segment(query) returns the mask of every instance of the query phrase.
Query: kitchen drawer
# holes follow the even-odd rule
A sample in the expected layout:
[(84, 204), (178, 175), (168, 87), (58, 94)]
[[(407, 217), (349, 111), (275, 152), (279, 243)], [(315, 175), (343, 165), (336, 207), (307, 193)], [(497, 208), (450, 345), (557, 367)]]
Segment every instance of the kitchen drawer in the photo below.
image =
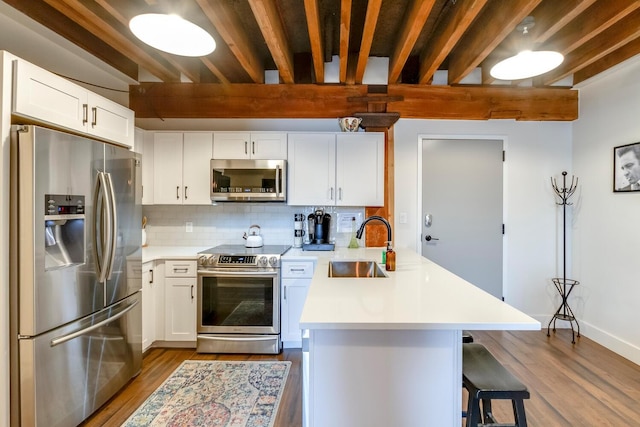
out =
[(196, 277), (197, 271), (197, 263), (194, 259), (193, 261), (187, 260), (165, 260), (165, 277)]
[(283, 261), (281, 271), (282, 278), (312, 278), (314, 271), (314, 261)]

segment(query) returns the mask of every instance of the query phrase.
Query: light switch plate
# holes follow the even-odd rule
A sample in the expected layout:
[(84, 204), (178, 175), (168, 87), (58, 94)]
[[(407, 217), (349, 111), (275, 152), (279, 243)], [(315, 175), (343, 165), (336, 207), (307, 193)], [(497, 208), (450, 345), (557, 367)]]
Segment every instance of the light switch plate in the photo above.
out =
[(190, 233), (193, 232), (193, 222), (186, 222), (186, 232)]

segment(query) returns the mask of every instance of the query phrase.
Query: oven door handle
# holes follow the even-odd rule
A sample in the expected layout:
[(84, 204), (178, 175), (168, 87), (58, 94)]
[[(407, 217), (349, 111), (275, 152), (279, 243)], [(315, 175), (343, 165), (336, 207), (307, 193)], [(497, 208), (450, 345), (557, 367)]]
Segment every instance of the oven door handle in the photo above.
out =
[(262, 337), (223, 337), (217, 336), (213, 337), (204, 335), (198, 335), (197, 338), (207, 340), (233, 341), (268, 341), (273, 340), (275, 335), (266, 336)]
[(277, 277), (279, 273), (278, 271), (270, 271), (242, 270), (234, 270), (230, 269), (225, 271), (218, 270), (214, 271), (208, 270), (198, 270), (197, 273), (199, 276), (206, 277), (212, 277), (221, 276), (228, 277), (249, 276), (272, 277)]

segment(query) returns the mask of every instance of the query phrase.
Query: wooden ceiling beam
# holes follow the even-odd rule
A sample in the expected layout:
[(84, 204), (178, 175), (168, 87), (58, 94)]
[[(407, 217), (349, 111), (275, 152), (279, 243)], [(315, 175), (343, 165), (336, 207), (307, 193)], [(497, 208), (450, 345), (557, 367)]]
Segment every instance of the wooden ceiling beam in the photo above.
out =
[(294, 83), (294, 66), (293, 53), (289, 46), (284, 28), (274, 0), (249, 0), (249, 4), (267, 45), (273, 59), (279, 72), (280, 77), (283, 83), (288, 84)]
[(473, 71), (516, 27), (542, 0), (510, 0), (505, 2), (499, 1), (489, 2), (482, 12), (451, 53), (449, 57), (448, 78), (449, 85), (460, 83), (462, 79)]
[[(139, 86), (131, 86), (129, 104), (139, 118), (331, 118), (353, 115), (355, 111), (367, 111), (367, 101), (353, 102), (348, 99), (367, 99), (368, 85), (345, 85), (285, 84), (275, 85), (253, 84), (210, 84), (144, 83)], [(571, 121), (578, 118), (578, 91), (558, 88), (518, 88), (495, 86), (488, 87), (440, 86), (394, 84), (388, 86), (388, 96), (392, 99), (404, 99), (396, 102), (389, 102), (389, 109), (403, 118), (471, 120), (486, 120), (494, 118), (525, 120)]]
[(347, 79), (349, 51), (349, 44), (351, 29), (351, 22), (352, 0), (341, 0), (340, 5), (340, 29), (339, 52), (339, 79), (340, 83), (346, 83)]
[(575, 72), (573, 78), (573, 84), (576, 85), (614, 66), (619, 64), (632, 57), (640, 54), (640, 38), (638, 38), (594, 62), (591, 64)]
[[(257, 51), (249, 39), (247, 33), (243, 30), (243, 26), (239, 18), (236, 13), (227, 2), (223, 1), (195, 0), (198, 4), (239, 63), (254, 83), (264, 83), (264, 64)], [(209, 61), (204, 64), (222, 81), (229, 81), (217, 68), (211, 69), (210, 65), (214, 65)]]
[(382, 3), (382, 0), (369, 0), (367, 4), (364, 26), (356, 67), (355, 77), (355, 81), (358, 85), (362, 83), (371, 48)]
[(628, 44), (640, 38), (640, 27), (637, 22), (640, 22), (640, 8), (629, 15), (628, 15), (615, 26), (611, 27), (597, 36), (565, 56), (565, 60), (560, 67), (534, 79), (534, 85), (549, 85), (570, 75), (595, 62)]
[(420, 59), (419, 84), (426, 84), (431, 82), (435, 73), (464, 34), (478, 16), (486, 4), (488, 0), (474, 0), (455, 3), (452, 7), (450, 17), (439, 21), (435, 30), (433, 39), (422, 53)]
[(127, 56), (116, 49), (82, 27), (57, 10), (43, 2), (29, 2), (22, 0), (4, 0), (4, 2), (56, 33), (103, 61), (130, 78), (134, 80), (138, 80), (138, 64), (134, 62), (134, 58)]
[(313, 65), (316, 82), (320, 83), (324, 83), (324, 49), (323, 40), (320, 22), (320, 15), (319, 11), (318, 0), (304, 0), (304, 5), (310, 42)]
[(62, 13), (87, 30), (129, 57), (136, 58), (142, 66), (155, 76), (166, 82), (175, 81), (179, 81), (179, 73), (173, 68), (164, 64), (148, 53), (134, 42), (123, 34), (122, 31), (114, 28), (91, 10), (86, 4), (79, 0), (66, 0), (63, 2), (55, 0), (45, 0), (50, 6)]
[(432, 10), (435, 0), (415, 0), (412, 4), (404, 20), (390, 58), (389, 67), (389, 74), (388, 81), (395, 84), (399, 81), (402, 71), (411, 52)]
[(558, 51), (565, 55), (577, 49), (617, 23), (640, 8), (640, 2), (635, 0), (614, 0), (610, 1), (604, 1), (597, 2), (587, 9), (580, 17), (580, 19), (574, 20), (564, 27), (559, 31), (544, 44), (546, 49)]

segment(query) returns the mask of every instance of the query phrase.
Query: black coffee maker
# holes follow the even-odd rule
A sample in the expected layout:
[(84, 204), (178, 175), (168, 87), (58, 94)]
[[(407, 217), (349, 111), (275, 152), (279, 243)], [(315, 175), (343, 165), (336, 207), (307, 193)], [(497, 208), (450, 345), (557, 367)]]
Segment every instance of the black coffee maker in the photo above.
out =
[(331, 216), (322, 209), (317, 209), (315, 212), (308, 215), (308, 228), (309, 238), (312, 243), (317, 244), (329, 243), (329, 237), (331, 220)]

